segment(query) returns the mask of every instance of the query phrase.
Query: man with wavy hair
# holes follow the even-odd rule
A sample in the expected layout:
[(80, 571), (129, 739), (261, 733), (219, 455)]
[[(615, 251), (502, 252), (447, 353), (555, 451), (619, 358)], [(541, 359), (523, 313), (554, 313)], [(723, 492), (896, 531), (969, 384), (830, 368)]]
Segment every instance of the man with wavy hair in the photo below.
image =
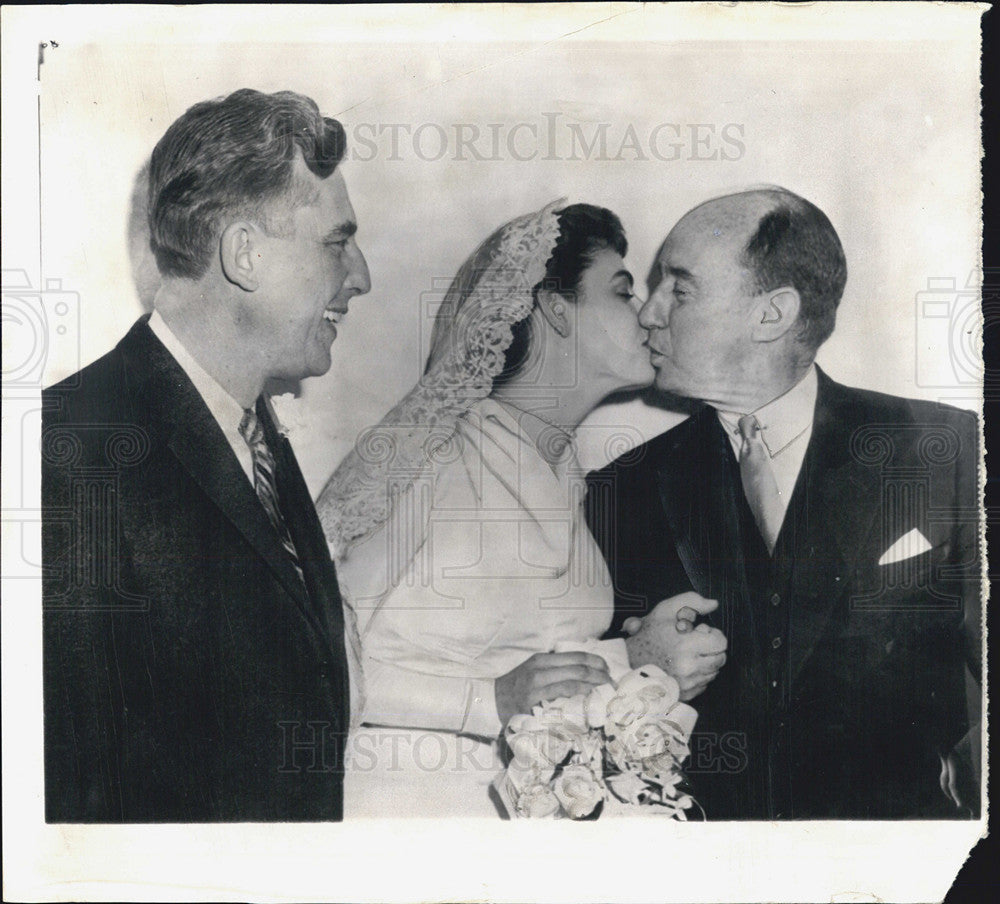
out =
[(297, 380), (327, 373), (337, 325), (352, 298), (370, 289), (366, 262), (355, 241), (356, 220), (339, 166), (345, 152), (345, 130), (305, 96), (244, 90), (193, 106), (170, 127), (155, 148), (150, 164), (148, 213), (151, 244), (162, 280), (152, 307), (110, 353), (44, 394), (43, 447), (44, 662), (46, 817), (49, 822), (336, 820), (342, 818), (342, 756), (349, 709), (343, 615), (336, 577), (314, 507), (290, 446), (273, 417), (265, 387), (273, 379)]
[(728, 638), (727, 663), (698, 698), (699, 720), (689, 770), (709, 819), (939, 818), (969, 815), (979, 808), (975, 751), (980, 653), (980, 574), (978, 552), (978, 433), (975, 415), (944, 405), (898, 398), (839, 385), (814, 364), (817, 349), (831, 335), (848, 274), (844, 252), (831, 222), (817, 206), (785, 189), (764, 187), (704, 202), (681, 218), (662, 244), (649, 276), (650, 297), (640, 312), (660, 390), (705, 403), (691, 418), (619, 459), (591, 478), (615, 499), (613, 512), (593, 513), (614, 578), (619, 621), (627, 628), (656, 601), (691, 589), (719, 604), (705, 619)]

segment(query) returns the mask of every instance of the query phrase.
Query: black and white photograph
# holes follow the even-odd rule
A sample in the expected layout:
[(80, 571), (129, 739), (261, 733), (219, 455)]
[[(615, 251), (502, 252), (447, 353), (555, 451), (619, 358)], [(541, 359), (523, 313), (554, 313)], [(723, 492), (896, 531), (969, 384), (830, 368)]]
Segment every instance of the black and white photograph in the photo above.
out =
[(986, 599), (980, 25), (986, 4), (571, 4), (4, 8), (3, 13), (3, 724), (5, 896), (13, 900), (608, 901), (940, 901), (986, 826)]

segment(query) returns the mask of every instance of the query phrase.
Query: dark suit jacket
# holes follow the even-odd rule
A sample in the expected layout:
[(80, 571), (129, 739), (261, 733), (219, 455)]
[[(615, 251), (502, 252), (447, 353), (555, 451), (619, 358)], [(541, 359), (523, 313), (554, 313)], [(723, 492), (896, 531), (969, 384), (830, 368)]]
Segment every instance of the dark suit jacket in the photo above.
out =
[[(978, 434), (975, 416), (949, 407), (897, 398), (840, 386), (820, 372), (813, 432), (773, 557), (765, 549), (743, 494), (737, 459), (711, 407), (589, 476), (588, 518), (609, 562), (615, 585), (617, 626), (627, 615), (642, 614), (662, 599), (692, 589), (721, 603), (709, 620), (729, 637), (728, 661), (708, 690), (692, 702), (700, 714), (688, 770), (709, 818), (931, 818), (958, 815), (939, 787), (940, 760), (969, 730), (965, 667), (979, 678)], [(890, 545), (916, 527), (929, 540), (932, 549), (894, 564), (878, 564)]]
[(341, 603), (334, 571), (314, 508), (290, 447), (258, 402), (276, 464), (279, 494), (309, 587), (306, 592), (229, 444), (190, 380), (141, 318), (113, 351), (65, 382), (43, 392), (43, 450), (44, 662), (46, 819), (51, 822), (266, 821), (339, 820), (342, 816), (342, 746), (347, 724), (347, 679)]

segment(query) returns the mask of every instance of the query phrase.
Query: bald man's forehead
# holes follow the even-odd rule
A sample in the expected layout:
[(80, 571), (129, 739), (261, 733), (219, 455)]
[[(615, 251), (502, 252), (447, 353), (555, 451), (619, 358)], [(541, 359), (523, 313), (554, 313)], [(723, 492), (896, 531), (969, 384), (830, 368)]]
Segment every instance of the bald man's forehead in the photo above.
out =
[(706, 253), (712, 255), (717, 251), (724, 251), (728, 255), (744, 248), (759, 219), (748, 215), (746, 211), (736, 210), (726, 205), (714, 205), (710, 206), (704, 205), (690, 212), (682, 218), (671, 231), (664, 244), (663, 251), (669, 254), (676, 252), (688, 256), (702, 257)]
[(696, 207), (678, 221), (664, 242), (646, 281), (652, 292), (666, 277), (685, 278), (702, 285), (720, 278), (742, 280), (745, 276), (742, 261), (742, 254), (764, 213), (774, 205), (777, 199), (755, 192), (714, 199)]
[(706, 202), (690, 211), (684, 218), (697, 228), (707, 228), (747, 236), (765, 214), (776, 206), (778, 199), (771, 192), (755, 191), (730, 195)]

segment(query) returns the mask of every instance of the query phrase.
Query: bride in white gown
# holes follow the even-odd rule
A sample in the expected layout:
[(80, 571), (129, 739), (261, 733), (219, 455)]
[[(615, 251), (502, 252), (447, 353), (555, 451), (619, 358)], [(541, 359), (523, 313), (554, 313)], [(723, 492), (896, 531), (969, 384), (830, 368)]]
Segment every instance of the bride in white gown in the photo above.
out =
[(650, 384), (653, 374), (624, 257), (628, 246), (618, 217), (604, 209), (582, 204), (560, 208), (557, 203), (504, 225), (481, 245), (457, 274), (436, 321), (427, 369), (419, 384), (374, 428), (368, 431), (330, 479), (317, 504), (337, 565), (345, 601), (357, 624), (349, 643), (355, 655), (353, 715), (345, 782), (345, 816), (497, 816), (488, 786), (501, 767), (496, 740), (508, 718), (540, 701), (586, 691), (629, 668), (624, 640), (598, 641), (612, 619), (613, 595), (607, 568), (583, 517), (584, 476), (574, 451), (574, 429), (609, 393)]

